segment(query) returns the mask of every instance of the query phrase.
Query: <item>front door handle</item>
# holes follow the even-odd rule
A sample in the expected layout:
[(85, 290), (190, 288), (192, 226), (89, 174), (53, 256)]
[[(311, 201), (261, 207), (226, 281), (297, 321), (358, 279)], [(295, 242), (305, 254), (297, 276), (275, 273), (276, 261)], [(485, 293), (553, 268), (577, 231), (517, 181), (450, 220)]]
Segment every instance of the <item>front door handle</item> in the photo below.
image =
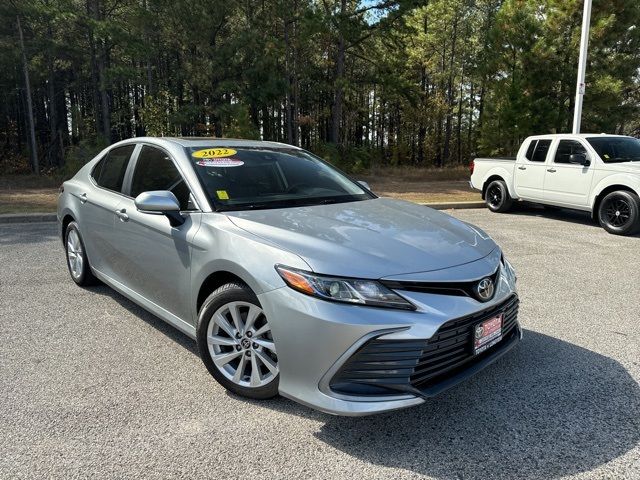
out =
[(546, 172), (555, 173), (556, 171), (556, 169), (552, 168), (550, 168), (546, 170), (548, 171)]
[(129, 220), (129, 217), (126, 212), (126, 209), (119, 209), (115, 210), (115, 214), (119, 217), (121, 221), (125, 222)]
[(87, 200), (87, 194), (85, 193), (81, 193), (79, 196), (80, 201), (83, 205)]
[(524, 166), (519, 166), (518, 169), (521, 170), (526, 170), (526, 167)]

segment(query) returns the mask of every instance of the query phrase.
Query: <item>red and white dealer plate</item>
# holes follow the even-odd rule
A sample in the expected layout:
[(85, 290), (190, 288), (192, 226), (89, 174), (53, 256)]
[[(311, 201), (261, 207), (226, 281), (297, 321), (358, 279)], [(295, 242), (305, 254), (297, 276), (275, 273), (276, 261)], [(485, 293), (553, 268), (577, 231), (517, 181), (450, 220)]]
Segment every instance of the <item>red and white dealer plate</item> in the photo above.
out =
[(502, 338), (503, 315), (502, 313), (496, 316), (477, 324), (474, 330), (474, 354), (476, 355), (482, 353), (492, 346), (499, 342)]

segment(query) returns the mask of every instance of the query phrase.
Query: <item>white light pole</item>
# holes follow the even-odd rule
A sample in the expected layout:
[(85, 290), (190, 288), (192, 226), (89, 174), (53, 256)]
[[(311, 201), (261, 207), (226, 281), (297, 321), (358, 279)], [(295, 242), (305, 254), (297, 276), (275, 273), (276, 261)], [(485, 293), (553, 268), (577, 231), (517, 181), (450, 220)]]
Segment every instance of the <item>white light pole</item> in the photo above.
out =
[(583, 98), (585, 91), (585, 83), (586, 65), (588, 49), (589, 33), (592, 0), (584, 0), (584, 6), (582, 28), (581, 33), (580, 52), (578, 70), (573, 125), (573, 133), (576, 134), (580, 133)]

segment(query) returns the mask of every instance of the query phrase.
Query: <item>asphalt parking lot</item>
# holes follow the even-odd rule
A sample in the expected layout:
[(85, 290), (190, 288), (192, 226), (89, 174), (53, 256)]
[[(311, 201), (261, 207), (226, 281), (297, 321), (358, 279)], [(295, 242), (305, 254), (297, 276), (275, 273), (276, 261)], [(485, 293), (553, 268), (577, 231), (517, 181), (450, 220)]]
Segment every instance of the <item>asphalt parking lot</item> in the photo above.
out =
[(640, 479), (640, 237), (612, 237), (579, 213), (523, 208), (513, 214), (497, 215), (484, 210), (455, 211), (455, 216), (481, 226), (495, 238), (518, 271), (524, 340), (512, 353), (467, 382), (421, 406), (389, 414), (360, 418), (331, 417), (281, 398), (264, 402), (247, 401), (226, 393), (207, 373), (191, 340), (107, 287), (79, 288), (69, 279), (55, 224), (0, 225), (0, 478), (76, 478), (99, 477), (138, 478), (354, 478), (521, 479), (582, 478)]

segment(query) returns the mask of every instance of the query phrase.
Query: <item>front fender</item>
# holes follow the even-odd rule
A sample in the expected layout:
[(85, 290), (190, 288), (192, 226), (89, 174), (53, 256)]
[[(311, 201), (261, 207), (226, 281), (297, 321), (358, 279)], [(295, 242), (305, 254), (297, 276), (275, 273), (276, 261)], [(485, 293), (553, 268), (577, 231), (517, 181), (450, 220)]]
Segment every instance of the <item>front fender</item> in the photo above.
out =
[[(275, 264), (283, 264), (305, 270), (310, 270), (309, 266), (297, 255), (279, 248), (263, 241), (258, 237), (237, 227), (224, 215), (213, 213), (202, 215), (210, 218), (204, 219), (200, 229), (193, 240), (192, 249), (192, 290), (196, 296), (207, 277), (217, 272), (228, 272), (238, 277), (250, 287), (253, 291), (257, 295), (285, 286), (284, 282), (275, 269)], [(197, 307), (193, 301), (193, 320), (197, 319)]]
[(595, 203), (597, 198), (604, 190), (612, 186), (619, 186), (632, 189), (640, 197), (640, 177), (636, 177), (625, 173), (618, 173), (616, 174), (610, 175), (600, 181), (592, 190), (590, 198), (590, 204), (592, 211), (595, 207)]

